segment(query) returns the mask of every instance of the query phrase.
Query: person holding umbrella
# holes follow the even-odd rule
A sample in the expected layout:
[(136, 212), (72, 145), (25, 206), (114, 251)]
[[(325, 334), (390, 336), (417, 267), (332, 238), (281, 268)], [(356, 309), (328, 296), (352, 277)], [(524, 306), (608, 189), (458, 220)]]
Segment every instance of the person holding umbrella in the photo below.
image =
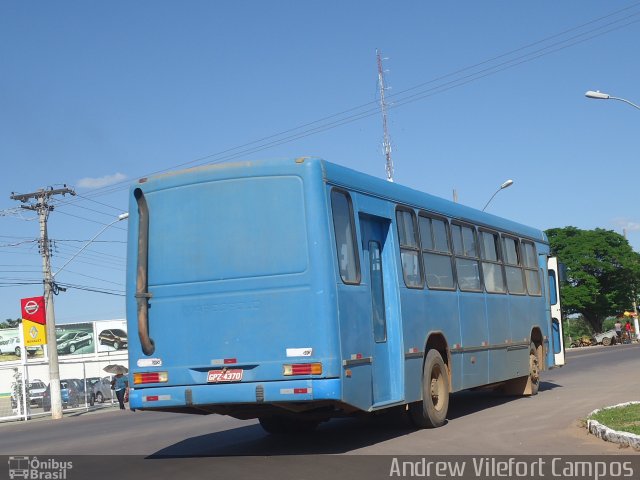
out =
[(129, 387), (127, 375), (124, 374), (128, 373), (128, 369), (121, 365), (109, 365), (102, 370), (116, 375), (112, 380), (111, 384), (111, 388), (115, 391), (119, 404), (121, 410), (125, 410), (125, 401), (127, 401)]

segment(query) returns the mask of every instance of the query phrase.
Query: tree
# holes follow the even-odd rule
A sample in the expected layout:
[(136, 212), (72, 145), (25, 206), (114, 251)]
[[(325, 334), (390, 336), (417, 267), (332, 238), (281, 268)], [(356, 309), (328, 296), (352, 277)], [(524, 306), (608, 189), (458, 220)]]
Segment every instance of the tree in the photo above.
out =
[(613, 231), (598, 228), (594, 230), (582, 230), (571, 226), (561, 228), (554, 228), (546, 231), (551, 247), (551, 251), (567, 268), (567, 282), (562, 290), (563, 314), (580, 313), (595, 331), (601, 331), (603, 322), (608, 316), (618, 314), (631, 308), (635, 293), (640, 290), (640, 255), (634, 251), (623, 236)]
[(3, 322), (0, 322), (0, 329), (3, 329), (14, 328), (18, 327), (21, 320), (19, 319), (14, 319), (16, 320), (11, 319), (7, 319)]

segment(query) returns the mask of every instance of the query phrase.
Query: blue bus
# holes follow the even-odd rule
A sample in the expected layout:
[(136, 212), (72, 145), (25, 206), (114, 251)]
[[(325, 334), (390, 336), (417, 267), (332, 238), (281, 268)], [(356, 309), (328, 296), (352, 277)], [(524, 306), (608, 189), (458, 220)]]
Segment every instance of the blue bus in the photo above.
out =
[(542, 231), (318, 159), (300, 158), (295, 160), (211, 165), (139, 180), (130, 190), (127, 284), (127, 313), (130, 336), (139, 338), (129, 342), (131, 405), (133, 409), (206, 414), (225, 414), (241, 419), (257, 418), (267, 432), (281, 433), (310, 430), (329, 418), (396, 407), (405, 408), (418, 427), (437, 427), (445, 424), (450, 393), (488, 385), (516, 395), (536, 395), (542, 370), (564, 364), (557, 267)]

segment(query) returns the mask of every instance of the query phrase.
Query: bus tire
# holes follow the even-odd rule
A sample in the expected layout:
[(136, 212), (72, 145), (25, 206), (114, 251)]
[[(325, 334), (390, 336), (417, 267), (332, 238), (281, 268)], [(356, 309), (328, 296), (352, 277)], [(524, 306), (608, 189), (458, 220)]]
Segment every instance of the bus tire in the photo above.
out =
[(274, 416), (263, 417), (259, 417), (259, 423), (266, 432), (277, 435), (306, 433), (314, 430), (319, 425), (319, 421), (296, 418), (291, 416), (273, 415)]
[(504, 383), (501, 389), (503, 394), (518, 396), (532, 396), (537, 395), (539, 389), (540, 377), (540, 371), (538, 351), (538, 347), (536, 347), (535, 343), (531, 342), (529, 350), (529, 371), (528, 375), (511, 379)]
[(423, 396), (423, 400), (409, 405), (409, 411), (411, 419), (415, 425), (421, 428), (436, 428), (445, 424), (448, 410), (449, 400), (449, 384), (447, 372), (447, 368), (439, 352), (434, 349), (430, 349), (426, 357), (423, 369), (422, 392)]
[(537, 394), (539, 389), (540, 377), (539, 359), (536, 345), (532, 342), (530, 343), (529, 362), (529, 385), (527, 389), (528, 391), (527, 393), (532, 396)]

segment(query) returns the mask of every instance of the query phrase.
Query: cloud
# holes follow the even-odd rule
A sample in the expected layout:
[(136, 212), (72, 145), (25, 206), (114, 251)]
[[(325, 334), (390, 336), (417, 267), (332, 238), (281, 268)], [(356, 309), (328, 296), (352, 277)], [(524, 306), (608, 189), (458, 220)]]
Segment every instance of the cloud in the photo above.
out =
[(101, 177), (94, 178), (88, 177), (78, 180), (77, 186), (83, 188), (100, 188), (108, 186), (119, 182), (127, 179), (127, 176), (121, 173), (116, 173), (112, 175), (108, 175)]
[(626, 230), (627, 232), (631, 232), (640, 231), (640, 223), (632, 221), (628, 219), (624, 218), (618, 218), (614, 220), (614, 224), (619, 227)]

